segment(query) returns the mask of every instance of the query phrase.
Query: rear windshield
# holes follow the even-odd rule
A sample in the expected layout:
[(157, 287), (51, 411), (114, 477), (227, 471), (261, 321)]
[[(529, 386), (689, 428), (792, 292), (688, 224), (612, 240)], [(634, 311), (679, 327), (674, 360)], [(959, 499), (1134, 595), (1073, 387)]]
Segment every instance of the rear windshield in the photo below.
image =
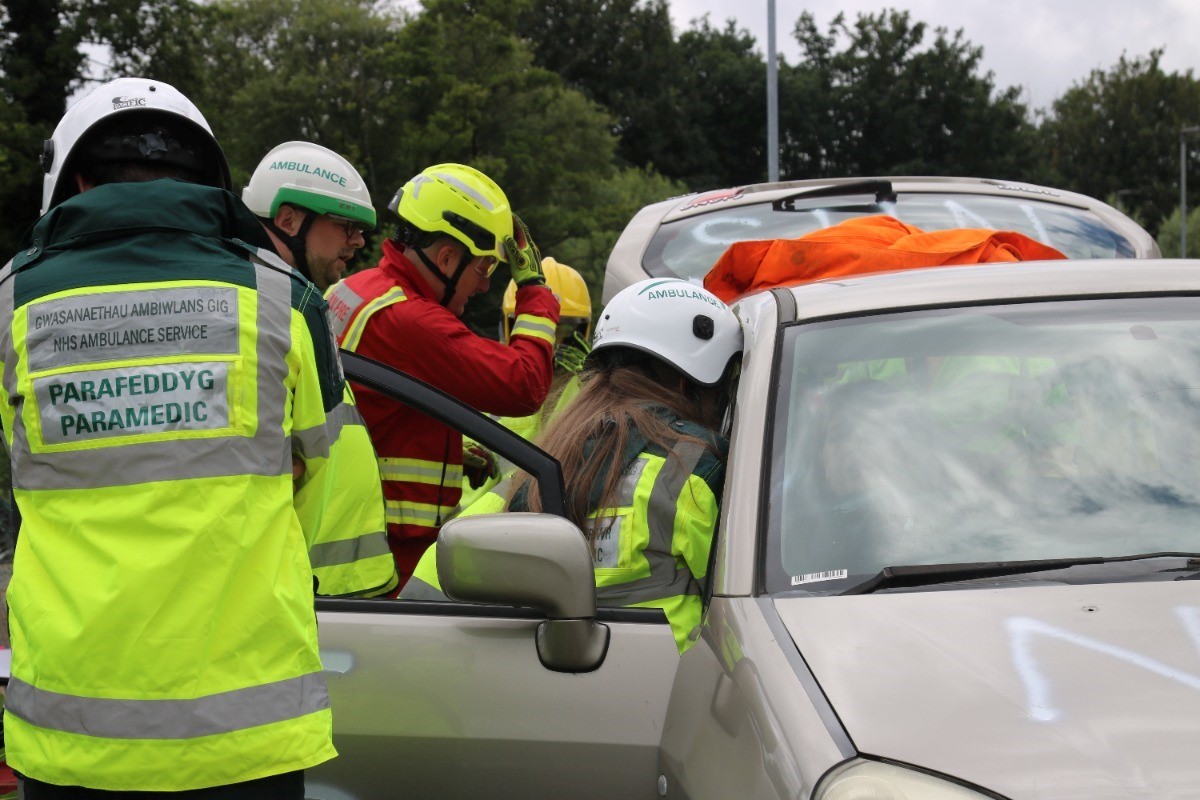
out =
[(783, 334), (770, 471), (767, 582), (770, 591), (834, 592), (890, 566), (945, 564), (1200, 551), (1200, 305), (1193, 297), (1039, 303), (905, 313), (791, 326)]
[(744, 240), (792, 238), (857, 217), (879, 214), (891, 215), (908, 224), (930, 231), (964, 227), (1017, 231), (1057, 249), (1072, 259), (1134, 257), (1136, 251), (1127, 239), (1090, 211), (1027, 198), (960, 194), (902, 194), (896, 203), (852, 203), (827, 198), (796, 202), (795, 211), (774, 211), (770, 203), (723, 208), (663, 225), (653, 237), (643, 263), (649, 275), (701, 280), (729, 245)]

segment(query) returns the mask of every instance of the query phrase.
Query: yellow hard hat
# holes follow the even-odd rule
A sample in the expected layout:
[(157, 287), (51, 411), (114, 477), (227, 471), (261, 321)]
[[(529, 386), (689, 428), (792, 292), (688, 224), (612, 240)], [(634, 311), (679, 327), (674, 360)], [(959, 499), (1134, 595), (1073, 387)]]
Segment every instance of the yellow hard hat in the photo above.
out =
[(489, 256), (503, 262), (507, 258), (502, 248), (503, 239), (514, 235), (512, 213), (506, 196), (500, 187), (487, 175), (467, 165), (448, 163), (429, 167), (408, 181), (392, 199), (389, 209), (405, 223), (423, 232), (448, 235), (464, 245), (474, 256)]
[[(547, 285), (560, 300), (560, 326), (569, 325), (572, 329), (580, 328), (584, 339), (590, 341), (591, 327), (591, 309), (590, 294), (585, 281), (576, 270), (549, 257), (542, 259), (542, 266)], [(516, 283), (510, 279), (502, 300), (503, 325), (502, 330), (505, 342), (509, 337), (512, 325), (516, 315)]]

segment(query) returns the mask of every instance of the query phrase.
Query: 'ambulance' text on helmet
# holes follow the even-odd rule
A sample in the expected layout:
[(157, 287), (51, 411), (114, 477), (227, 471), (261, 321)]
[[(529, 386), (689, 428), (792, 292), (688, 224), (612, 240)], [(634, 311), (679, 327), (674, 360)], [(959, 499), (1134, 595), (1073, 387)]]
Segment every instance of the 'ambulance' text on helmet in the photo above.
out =
[(603, 310), (597, 323), (589, 360), (615, 348), (629, 348), (647, 353), (670, 365), (700, 385), (711, 386), (720, 383), (731, 360), (742, 352), (743, 334), (738, 319), (725, 303), (700, 286), (678, 279), (647, 279), (625, 288), (614, 297)]
[(344, 158), (328, 148), (309, 142), (291, 141), (279, 145), (271, 150), (258, 165), (242, 194), (243, 201), (256, 216), (267, 219), (274, 218), (280, 207), (286, 203), (320, 214), (329, 214), (350, 219), (369, 229), (376, 226), (377, 216), (365, 183), (356, 169)]

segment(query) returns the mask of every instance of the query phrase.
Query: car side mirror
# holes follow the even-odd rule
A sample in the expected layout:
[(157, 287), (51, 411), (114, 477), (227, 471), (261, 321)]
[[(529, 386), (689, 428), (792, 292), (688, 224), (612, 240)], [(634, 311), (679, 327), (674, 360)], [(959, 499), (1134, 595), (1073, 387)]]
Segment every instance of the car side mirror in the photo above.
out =
[(437, 549), (437, 571), (443, 592), (455, 601), (489, 604), (528, 606), (539, 610), (548, 618), (538, 626), (536, 638), (539, 658), (548, 670), (577, 673), (596, 670), (604, 660), (609, 640), (609, 627), (596, 621), (596, 599), (594, 569), (586, 539), (576, 525), (559, 516), (529, 513), (507, 513), (454, 518), (441, 527)]

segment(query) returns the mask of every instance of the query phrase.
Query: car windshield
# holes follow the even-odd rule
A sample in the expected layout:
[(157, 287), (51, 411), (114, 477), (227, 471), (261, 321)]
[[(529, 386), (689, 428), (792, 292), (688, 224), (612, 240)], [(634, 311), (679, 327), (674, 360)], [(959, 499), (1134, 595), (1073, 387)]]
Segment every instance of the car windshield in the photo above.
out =
[(770, 202), (714, 209), (710, 212), (663, 224), (653, 237), (644, 258), (644, 267), (653, 276), (701, 280), (729, 245), (739, 241), (796, 237), (856, 217), (885, 213), (927, 231), (966, 227), (1017, 231), (1063, 252), (1069, 259), (1133, 257), (1136, 251), (1128, 240), (1089, 210), (1022, 197), (940, 193), (901, 194), (895, 203), (853, 203), (854, 198), (798, 200), (793, 211), (775, 211)]
[(1194, 298), (1137, 298), (1051, 302), (913, 312), (794, 325), (783, 331), (770, 470), (769, 526), (765, 573), (769, 591), (836, 592), (886, 567), (1200, 551), (1200, 308)]

